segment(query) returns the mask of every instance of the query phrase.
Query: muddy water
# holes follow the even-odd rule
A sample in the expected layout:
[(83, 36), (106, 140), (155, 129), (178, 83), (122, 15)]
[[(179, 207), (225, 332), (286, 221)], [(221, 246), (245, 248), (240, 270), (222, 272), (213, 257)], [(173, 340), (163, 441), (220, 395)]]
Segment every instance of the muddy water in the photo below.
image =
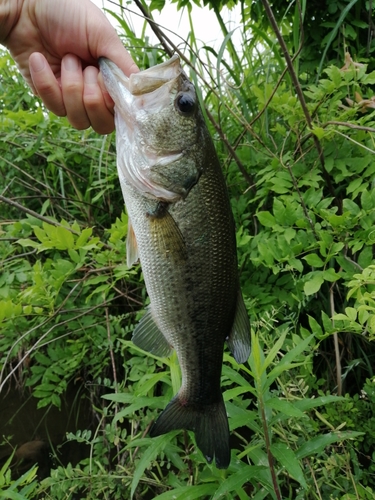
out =
[(14, 451), (14, 455), (12, 463), (12, 477), (17, 477), (31, 467), (34, 463), (38, 463), (38, 475), (40, 479), (49, 475), (50, 468), (60, 464), (65, 466), (69, 462), (74, 465), (82, 459), (88, 456), (89, 450), (86, 445), (67, 441), (65, 433), (80, 430), (93, 428), (94, 423), (92, 417), (90, 401), (85, 397), (85, 389), (71, 384), (62, 402), (61, 410), (51, 406), (37, 410), (38, 399), (32, 397), (27, 389), (22, 392), (14, 387), (5, 388), (0, 395), (0, 468)]

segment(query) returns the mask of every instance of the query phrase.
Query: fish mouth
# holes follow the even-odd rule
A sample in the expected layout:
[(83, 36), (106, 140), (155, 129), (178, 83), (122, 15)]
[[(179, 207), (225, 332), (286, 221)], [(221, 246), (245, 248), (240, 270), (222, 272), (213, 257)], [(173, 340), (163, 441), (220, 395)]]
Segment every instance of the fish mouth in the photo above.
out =
[[(117, 164), (121, 184), (128, 183), (136, 190), (146, 196), (172, 203), (185, 198), (193, 185), (197, 182), (199, 175), (191, 161), (184, 161), (186, 150), (192, 145), (174, 141), (173, 145), (165, 140), (165, 135), (159, 126), (158, 133), (154, 133), (157, 140), (150, 141), (148, 136), (152, 134), (152, 129), (147, 126), (148, 116), (150, 121), (157, 120), (170, 105), (175, 112), (191, 117), (191, 102), (179, 95), (180, 89), (185, 89), (186, 83), (179, 57), (175, 55), (169, 60), (140, 72), (126, 76), (117, 65), (107, 58), (99, 58), (99, 65), (106, 88), (115, 103), (116, 140), (118, 153)], [(173, 105), (176, 95), (180, 98), (179, 106)]]
[[(172, 58), (156, 66), (151, 67), (138, 73), (133, 73), (127, 78), (114, 62), (104, 57), (99, 57), (99, 64), (100, 70), (105, 78), (106, 84), (112, 80), (115, 79), (123, 85), (131, 95), (138, 96), (150, 93), (168, 83), (175, 80), (182, 72), (179, 57), (175, 54)], [(108, 89), (108, 90), (111, 95), (111, 89)]]

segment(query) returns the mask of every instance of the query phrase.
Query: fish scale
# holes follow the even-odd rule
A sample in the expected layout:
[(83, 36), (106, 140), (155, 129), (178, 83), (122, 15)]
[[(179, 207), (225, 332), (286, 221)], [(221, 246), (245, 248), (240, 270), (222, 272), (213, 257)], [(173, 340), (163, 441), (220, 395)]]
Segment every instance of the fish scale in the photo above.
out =
[(224, 344), (226, 340), (237, 362), (246, 362), (250, 351), (249, 322), (239, 286), (234, 223), (224, 178), (212, 141), (205, 124), (193, 86), (181, 69), (179, 59), (175, 56), (169, 61), (128, 78), (109, 60), (101, 59), (99, 63), (107, 89), (115, 103), (115, 119), (117, 134), (117, 164), (129, 221), (129, 230), (127, 242), (127, 261), (130, 266), (139, 257), (150, 302), (143, 318), (134, 330), (133, 341), (136, 345), (159, 356), (169, 355), (172, 348), (176, 351), (182, 374), (182, 387), (151, 427), (150, 436), (156, 436), (177, 429), (194, 430), (196, 443), (209, 463), (214, 460), (218, 468), (227, 468), (230, 461), (229, 426), (220, 386)]

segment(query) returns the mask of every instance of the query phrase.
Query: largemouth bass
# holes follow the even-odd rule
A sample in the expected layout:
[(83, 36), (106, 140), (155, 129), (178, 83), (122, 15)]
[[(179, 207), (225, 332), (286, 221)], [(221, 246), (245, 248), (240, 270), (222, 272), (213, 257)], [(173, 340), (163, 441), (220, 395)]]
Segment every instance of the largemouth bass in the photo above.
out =
[(127, 261), (129, 266), (140, 259), (150, 303), (145, 315), (135, 329), (132, 340), (137, 346), (158, 356), (168, 356), (173, 347), (176, 351), (182, 374), (182, 384), (178, 393), (170, 402), (151, 428), (150, 435), (157, 436), (179, 428), (194, 431), (196, 443), (209, 463), (214, 459), (218, 468), (227, 468), (230, 462), (229, 430), (227, 416), (220, 385), (224, 344), (225, 340), (238, 363), (246, 362), (250, 352), (249, 321), (239, 286), (234, 222), (224, 179), (214, 146), (203, 119), (194, 87), (182, 70), (179, 58), (175, 56), (168, 61), (127, 78), (117, 66), (107, 59), (101, 58), (99, 62), (105, 85), (115, 104), (115, 116), (118, 172), (128, 214)]

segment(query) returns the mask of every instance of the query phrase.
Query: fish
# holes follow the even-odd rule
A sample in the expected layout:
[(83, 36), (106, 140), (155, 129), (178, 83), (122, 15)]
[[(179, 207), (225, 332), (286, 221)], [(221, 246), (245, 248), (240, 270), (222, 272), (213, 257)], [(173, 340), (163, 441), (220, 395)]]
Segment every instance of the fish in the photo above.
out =
[(221, 389), (221, 375), (225, 341), (238, 364), (246, 362), (250, 353), (250, 331), (249, 318), (240, 289), (236, 247), (235, 226), (225, 180), (215, 148), (204, 119), (195, 88), (183, 70), (178, 56), (174, 55), (169, 60), (128, 77), (109, 59), (99, 58), (99, 65), (106, 88), (114, 102), (118, 174), (128, 215), (127, 264), (131, 267), (139, 258), (150, 303), (144, 315), (134, 330), (132, 340), (135, 345), (157, 356), (165, 357), (176, 351), (182, 374), (181, 388), (151, 426), (150, 436), (154, 437), (182, 428), (194, 432), (196, 444), (209, 464), (214, 462), (217, 468), (228, 469), (231, 457), (228, 419)]

